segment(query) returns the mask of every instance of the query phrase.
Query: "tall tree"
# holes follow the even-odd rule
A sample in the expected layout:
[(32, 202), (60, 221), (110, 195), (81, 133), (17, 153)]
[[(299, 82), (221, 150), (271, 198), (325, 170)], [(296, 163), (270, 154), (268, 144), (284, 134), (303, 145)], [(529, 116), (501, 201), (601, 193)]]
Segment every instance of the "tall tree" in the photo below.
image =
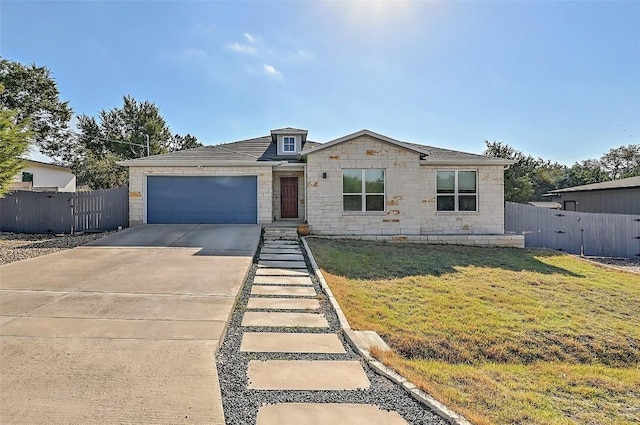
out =
[[(3, 196), (7, 191), (9, 185), (17, 173), (23, 168), (24, 164), (22, 158), (28, 149), (31, 132), (29, 128), (29, 119), (26, 118), (20, 119), (17, 111), (13, 111), (7, 108), (0, 106), (0, 196)], [(2, 85), (0, 82), (0, 94), (2, 91)]]
[(6, 89), (0, 94), (0, 106), (15, 112), (15, 122), (23, 122), (27, 117), (31, 123), (31, 142), (43, 153), (53, 157), (67, 141), (70, 134), (69, 123), (72, 115), (72, 111), (67, 102), (61, 101), (59, 91), (49, 69), (32, 64), (27, 66), (4, 58), (0, 58), (0, 81)]
[(640, 144), (631, 144), (629, 145), (611, 149), (601, 157), (600, 161), (602, 169), (606, 172), (609, 178), (613, 180), (636, 176), (640, 176)]
[(502, 142), (492, 141), (485, 141), (486, 148), (483, 154), (489, 156), (514, 160), (517, 162), (507, 169), (504, 174), (504, 182), (505, 200), (509, 201), (522, 203), (530, 200), (535, 192), (535, 188), (531, 176), (535, 169), (536, 164), (532, 157), (526, 156), (520, 151)]
[(558, 181), (559, 188), (564, 188), (597, 183), (610, 180), (609, 176), (604, 170), (600, 161), (593, 159), (588, 159), (574, 164), (568, 168), (566, 174)]
[(182, 136), (172, 133), (155, 103), (144, 101), (139, 102), (130, 96), (124, 96), (122, 107), (109, 110), (102, 110), (97, 117), (82, 115), (78, 117), (78, 135), (59, 151), (59, 155), (69, 164), (78, 177), (78, 182), (94, 189), (102, 189), (126, 184), (128, 180), (127, 170), (117, 165), (117, 161), (142, 157), (147, 155), (147, 139), (150, 155), (161, 154), (171, 151), (200, 146), (195, 137), (190, 135)]

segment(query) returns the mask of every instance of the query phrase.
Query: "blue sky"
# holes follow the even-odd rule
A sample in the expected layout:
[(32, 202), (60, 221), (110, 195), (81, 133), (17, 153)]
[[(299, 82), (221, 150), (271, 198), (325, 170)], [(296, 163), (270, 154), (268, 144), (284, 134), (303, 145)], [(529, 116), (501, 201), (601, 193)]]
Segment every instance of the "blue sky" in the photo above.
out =
[(50, 67), (63, 97), (77, 113), (90, 115), (121, 105), (123, 94), (156, 103), (174, 133), (191, 133), (207, 145), (265, 135), (272, 129), (287, 126), (309, 129), (309, 139), (323, 142), (366, 128), (401, 140), (478, 153), (482, 152), (485, 140), (500, 140), (530, 154), (568, 164), (587, 158), (597, 158), (612, 147), (640, 143), (640, 1), (564, 2), (421, 2), (399, 1), (376, 2), (120, 1), (1, 1), (0, 6), (0, 54), (8, 59)]

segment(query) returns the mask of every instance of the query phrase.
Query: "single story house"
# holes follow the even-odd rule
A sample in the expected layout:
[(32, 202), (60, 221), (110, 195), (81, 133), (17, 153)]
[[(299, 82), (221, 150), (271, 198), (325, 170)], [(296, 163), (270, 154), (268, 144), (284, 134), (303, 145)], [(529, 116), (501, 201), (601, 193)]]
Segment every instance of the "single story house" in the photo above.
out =
[(514, 161), (404, 142), (367, 130), (362, 130), (326, 143), (317, 143), (307, 139), (308, 131), (290, 127), (273, 130), (267, 136), (124, 161), (119, 164), (130, 168), (130, 226), (147, 223), (258, 223), (272, 227), (288, 221), (309, 223), (313, 234), (328, 236), (476, 244), (523, 246), (523, 236), (504, 234), (504, 169)]
[(10, 190), (43, 191), (64, 192), (76, 192), (76, 177), (68, 167), (26, 159), (25, 160), (26, 166), (19, 173), (15, 175), (9, 187)]
[(629, 214), (640, 215), (640, 176), (622, 179), (555, 190), (551, 191), (547, 196), (561, 204), (564, 210), (569, 211), (600, 213)]

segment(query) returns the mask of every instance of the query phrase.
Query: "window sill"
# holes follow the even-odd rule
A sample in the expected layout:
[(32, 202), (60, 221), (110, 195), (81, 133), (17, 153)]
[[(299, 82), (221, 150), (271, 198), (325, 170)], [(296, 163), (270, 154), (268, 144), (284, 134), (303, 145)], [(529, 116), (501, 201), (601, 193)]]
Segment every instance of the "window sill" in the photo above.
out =
[(357, 211), (343, 211), (343, 216), (385, 216), (387, 212), (381, 211), (361, 212)]
[(436, 215), (476, 215), (480, 213), (479, 211), (436, 211)]

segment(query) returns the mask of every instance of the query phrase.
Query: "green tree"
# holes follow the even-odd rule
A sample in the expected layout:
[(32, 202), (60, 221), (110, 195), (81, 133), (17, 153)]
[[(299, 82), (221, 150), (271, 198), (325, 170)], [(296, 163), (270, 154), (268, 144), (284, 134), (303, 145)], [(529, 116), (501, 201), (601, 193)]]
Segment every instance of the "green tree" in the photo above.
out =
[(640, 144), (633, 144), (611, 149), (601, 157), (600, 161), (602, 169), (607, 173), (609, 179), (613, 180), (636, 176), (640, 176)]
[(30, 142), (43, 153), (53, 157), (67, 141), (71, 133), (68, 125), (72, 115), (72, 111), (67, 102), (61, 101), (57, 85), (48, 68), (33, 64), (26, 66), (20, 63), (0, 57), (0, 82), (6, 89), (0, 93), (0, 106), (15, 112), (14, 122), (18, 123), (23, 122), (28, 118), (32, 132)]
[(535, 189), (532, 177), (536, 167), (536, 161), (531, 157), (502, 142), (492, 141), (485, 141), (486, 147), (483, 155), (514, 160), (517, 162), (507, 169), (504, 174), (504, 182), (505, 200), (507, 201), (523, 203), (531, 200), (535, 192)]
[(58, 155), (68, 163), (78, 178), (79, 184), (88, 186), (93, 189), (101, 189), (124, 185), (128, 182), (128, 174), (125, 168), (117, 165), (117, 161), (147, 156), (147, 139), (149, 144), (149, 155), (169, 153), (167, 152), (200, 146), (195, 137), (190, 135), (182, 136), (172, 133), (155, 103), (144, 101), (140, 102), (129, 96), (124, 96), (122, 107), (109, 110), (102, 110), (96, 118), (81, 114), (78, 118), (78, 135), (59, 150)]
[[(29, 148), (29, 140), (31, 136), (28, 119), (19, 119), (17, 112), (0, 106), (0, 196), (3, 196), (7, 191), (10, 183), (14, 177), (24, 166), (22, 158)], [(0, 83), (0, 91), (3, 90)]]
[(559, 188), (564, 188), (590, 184), (597, 183), (610, 180), (609, 176), (604, 170), (600, 161), (593, 159), (588, 159), (574, 164), (568, 168), (566, 174), (559, 180)]
[(169, 149), (172, 151), (176, 151), (195, 148), (204, 146), (203, 144), (197, 141), (196, 137), (189, 134), (185, 136), (180, 136), (182, 135), (175, 134), (170, 144)]

